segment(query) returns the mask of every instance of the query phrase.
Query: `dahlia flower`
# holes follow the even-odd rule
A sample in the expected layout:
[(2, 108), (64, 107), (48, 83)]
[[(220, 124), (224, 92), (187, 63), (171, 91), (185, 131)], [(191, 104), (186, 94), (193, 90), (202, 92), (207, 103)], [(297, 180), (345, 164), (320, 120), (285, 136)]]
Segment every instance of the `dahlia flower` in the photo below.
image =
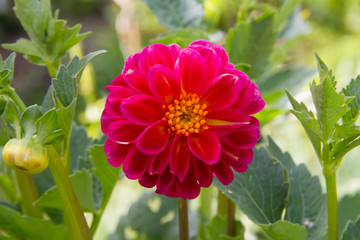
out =
[(265, 105), (258, 88), (244, 73), (235, 69), (233, 64), (229, 63), (226, 51), (219, 45), (203, 40), (198, 40), (183, 49), (177, 45), (154, 44), (129, 57), (125, 64), (122, 74), (115, 78), (106, 88), (109, 92), (101, 119), (102, 130), (108, 137), (105, 143), (105, 153), (110, 164), (115, 167), (123, 166), (123, 171), (128, 179), (138, 179), (141, 185), (148, 188), (156, 187), (156, 192), (171, 197), (180, 197), (186, 199), (193, 199), (199, 195), (201, 187), (209, 187), (215, 175), (222, 184), (228, 184), (235, 178), (232, 169), (238, 172), (245, 172), (253, 157), (252, 149), (260, 137), (258, 120), (251, 115), (260, 111)]

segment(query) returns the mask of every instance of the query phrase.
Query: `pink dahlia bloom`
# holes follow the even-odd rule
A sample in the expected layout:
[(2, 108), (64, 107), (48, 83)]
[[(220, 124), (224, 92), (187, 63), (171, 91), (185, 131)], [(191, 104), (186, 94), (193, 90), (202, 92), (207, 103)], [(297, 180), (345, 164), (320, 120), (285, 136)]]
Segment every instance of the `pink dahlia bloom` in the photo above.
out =
[(260, 137), (258, 120), (250, 115), (259, 112), (265, 104), (256, 85), (252, 83), (246, 74), (235, 69), (233, 64), (229, 63), (226, 51), (220, 46), (209, 41), (199, 40), (182, 49), (177, 45), (154, 44), (129, 57), (125, 64), (122, 74), (115, 78), (107, 88), (109, 92), (101, 120), (102, 131), (109, 136), (105, 143), (105, 153), (110, 164), (115, 167), (122, 165), (125, 175), (130, 179), (138, 179), (141, 185), (148, 188), (156, 186), (156, 192), (170, 197), (195, 198), (199, 195), (201, 187), (209, 187), (215, 175), (224, 185), (231, 183), (234, 177), (232, 169), (238, 172), (245, 172), (253, 157), (252, 149)]

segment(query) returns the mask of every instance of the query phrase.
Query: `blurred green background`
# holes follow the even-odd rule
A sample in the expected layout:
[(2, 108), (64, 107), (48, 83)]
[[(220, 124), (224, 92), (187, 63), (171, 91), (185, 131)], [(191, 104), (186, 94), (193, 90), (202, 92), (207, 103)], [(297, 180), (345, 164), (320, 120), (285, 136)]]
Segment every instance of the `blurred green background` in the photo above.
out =
[[(171, 34), (170, 29), (158, 23), (155, 16), (144, 2), (139, 0), (51, 0), (53, 9), (60, 9), (60, 18), (68, 20), (68, 25), (82, 24), (82, 32), (91, 31), (92, 33), (83, 43), (72, 50), (71, 54), (80, 54), (102, 49), (108, 50), (106, 54), (101, 55), (94, 60), (83, 77), (84, 81), (78, 106), (76, 121), (87, 126), (90, 135), (96, 137), (101, 135), (99, 121), (107, 92), (103, 89), (121, 72), (124, 61), (129, 55), (141, 50), (145, 45), (156, 42), (170, 43), (177, 40)], [(277, 58), (281, 59), (280, 67), (304, 65), (311, 69), (316, 68), (314, 52), (318, 54), (333, 71), (337, 79), (339, 90), (360, 72), (360, 0), (303, 0), (291, 15), (288, 23), (278, 37), (275, 46), (281, 46), (282, 51), (272, 56), (272, 61), (277, 62)], [(196, 0), (204, 7), (204, 16), (196, 31), (184, 31), (182, 41), (205, 37), (223, 44), (227, 31), (246, 18), (246, 14), (256, 15), (266, 3), (277, 9), (286, 1), (276, 0)], [(321, 175), (321, 168), (312, 149), (311, 145), (299, 123), (288, 111), (290, 105), (285, 98), (280, 103), (281, 114), (262, 127), (262, 136), (270, 135), (281, 147), (283, 151), (288, 151), (296, 162), (305, 162), (312, 173)], [(50, 83), (46, 68), (30, 64), (18, 53), (16, 60), (13, 85), (27, 105), (41, 103)], [(110, 204), (111, 211), (106, 213), (101, 228), (96, 238), (101, 239), (116, 228), (119, 216), (124, 215), (134, 199), (138, 198), (142, 190), (135, 181), (122, 180), (121, 185), (116, 188)], [(338, 172), (339, 196), (349, 198), (360, 190), (360, 148), (346, 156)], [(11, 43), (22, 37), (27, 37), (19, 22), (15, 17), (12, 9), (13, 0), (0, 0), (0, 43)], [(309, 80), (318, 77), (314, 74), (305, 78), (297, 93), (293, 93), (298, 100), (303, 101), (308, 105), (312, 102), (308, 86)], [(0, 55), (6, 57), (11, 53), (0, 46)], [(247, 12), (244, 11), (249, 5), (257, 6)], [(124, 199), (124, 195), (131, 196)]]

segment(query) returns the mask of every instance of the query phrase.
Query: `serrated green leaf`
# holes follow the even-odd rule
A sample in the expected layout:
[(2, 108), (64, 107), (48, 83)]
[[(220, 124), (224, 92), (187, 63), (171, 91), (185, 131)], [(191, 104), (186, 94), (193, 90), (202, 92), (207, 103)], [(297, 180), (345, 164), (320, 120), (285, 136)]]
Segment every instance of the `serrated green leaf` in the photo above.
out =
[(14, 65), (15, 57), (15, 53), (11, 53), (5, 61), (2, 60), (1, 55), (0, 56), (0, 87), (6, 88), (11, 82), (13, 77)]
[(227, 230), (227, 222), (225, 217), (222, 217), (218, 215), (216, 215), (216, 216), (212, 218), (210, 223), (205, 228), (205, 237), (207, 237), (203, 240), (226, 240), (230, 239), (235, 240), (244, 240), (244, 232), (245, 230), (243, 225), (238, 221), (236, 221), (236, 228), (235, 228), (237, 232), (235, 233), (236, 237), (228, 238), (226, 238)]
[(287, 170), (289, 174), (290, 185), (289, 198), (286, 208), (286, 212), (284, 220), (306, 227), (308, 239), (318, 240), (326, 232), (327, 226), (327, 212), (326, 195), (322, 193), (321, 186), (318, 176), (312, 176), (304, 164), (296, 165), (291, 157), (287, 152), (283, 153), (280, 149), (270, 137), (268, 137), (268, 145), (267, 149), (272, 156), (283, 164)]
[(45, 56), (44, 57), (43, 51), (39, 45), (32, 41), (23, 38), (19, 38), (16, 43), (10, 44), (2, 44), (3, 47), (10, 50), (24, 54), (29, 61), (33, 63), (41, 65), (45, 65), (46, 64), (44, 60)]
[(342, 236), (342, 240), (356, 240), (360, 239), (360, 216), (356, 221), (355, 223), (351, 222), (348, 223), (346, 228)]
[(21, 138), (21, 129), (20, 112), (17, 107), (15, 103), (11, 100), (9, 100), (6, 105), (4, 112), (4, 116), (7, 121), (10, 125), (15, 131), (15, 133), (16, 137)]
[(40, 143), (43, 144), (49, 144), (50, 141), (54, 140), (54, 139), (62, 134), (62, 130), (57, 130), (55, 131), (57, 124), (57, 115), (56, 110), (54, 107), (53, 109), (48, 111), (36, 121), (36, 128), (37, 132), (35, 141)]
[(349, 103), (348, 104), (349, 110), (343, 117), (343, 123), (346, 124), (354, 124), (358, 118), (360, 114), (360, 74), (356, 79), (352, 79), (350, 83), (343, 89), (342, 90), (345, 96), (354, 96), (355, 98), (354, 100)]
[(339, 142), (337, 142), (331, 151), (330, 154), (331, 159), (337, 161), (335, 165), (339, 165), (340, 164), (343, 157), (350, 151), (354, 148), (360, 145), (360, 136), (352, 136), (354, 137), (349, 137)]
[(360, 136), (360, 126), (344, 125), (336, 125), (336, 126), (332, 135), (331, 136), (330, 142), (333, 142), (347, 138), (353, 137)]
[(295, 111), (291, 111), (298, 119), (302, 125), (309, 138), (318, 157), (320, 157), (321, 145), (322, 135), (318, 122), (315, 118), (313, 113), (307, 109), (306, 105), (303, 103), (298, 103), (292, 95), (286, 90), (287, 91), (285, 91), (291, 104)]
[(155, 15), (159, 23), (171, 29), (187, 27), (189, 26), (194, 27), (200, 24), (204, 14), (203, 6), (195, 0), (143, 0), (148, 6)]
[(258, 149), (254, 149), (254, 158), (248, 169), (245, 173), (240, 173), (234, 172), (235, 176), (233, 182), (226, 186), (222, 185), (217, 179), (214, 179), (213, 184), (235, 203), (248, 217), (251, 220), (257, 224), (268, 224), (273, 223), (281, 219), (281, 216), (286, 204), (289, 188), (288, 176), (286, 171), (280, 162), (274, 161), (265, 148), (260, 148)]
[(42, 220), (22, 215), (16, 211), (10, 208), (0, 205), (0, 228), (12, 232), (16, 236), (22, 239), (37, 240), (42, 239), (55, 240), (59, 240), (68, 239), (67, 230), (64, 226), (58, 225), (50, 221), (46, 220)]
[(336, 83), (335, 78), (332, 73), (332, 70), (327, 67), (326, 65), (316, 53), (315, 54), (315, 55), (317, 63), (319, 73), (320, 81), (321, 82), (322, 82), (327, 78), (329, 78), (332, 85), (335, 89)]
[(37, 105), (32, 105), (28, 107), (27, 107), (22, 114), (21, 117), (22, 128), (25, 134), (25, 138), (32, 138), (33, 136), (36, 132), (36, 122), (42, 115), (42, 113)]
[(176, 43), (182, 47), (186, 47), (192, 42), (196, 40), (201, 39), (207, 40), (208, 38), (207, 33), (197, 28), (179, 28), (174, 30), (159, 36), (159, 37), (151, 41), (153, 43), (161, 43), (167, 45)]
[[(83, 207), (84, 211), (94, 212), (96, 210), (93, 199), (92, 186), (92, 173), (88, 170), (82, 170), (70, 175), (70, 179), (74, 187), (74, 189), (82, 207)], [(37, 205), (42, 207), (46, 207), (59, 209), (63, 209), (63, 204), (58, 189), (55, 185), (54, 187), (50, 189), (41, 196), (35, 203)]]
[(242, 63), (250, 64), (251, 68), (248, 73), (250, 77), (255, 78), (259, 77), (265, 70), (267, 66), (269, 57), (272, 51), (277, 35), (273, 28), (275, 14), (267, 11), (259, 17), (248, 22), (239, 22), (236, 27), (229, 31), (226, 41), (225, 47), (229, 55), (230, 61), (235, 64)]
[(345, 231), (346, 226), (349, 221), (351, 221), (355, 222), (358, 216), (360, 216), (360, 203), (359, 205), (360, 199), (360, 192), (357, 192), (359, 193), (344, 196), (339, 200), (338, 209), (338, 225), (339, 233), (341, 233)]
[(75, 124), (73, 124), (72, 127), (70, 142), (70, 151), (71, 167), (71, 171), (74, 172), (84, 169), (91, 169), (92, 167), (91, 163), (90, 163), (88, 155), (89, 153), (89, 149), (93, 140), (92, 138), (88, 137), (87, 133), (86, 128), (82, 126), (78, 126)]
[(296, 240), (306, 240), (308, 239), (306, 230), (304, 226), (302, 226), (286, 221), (278, 221), (274, 223), (267, 225), (263, 225), (261, 226), (269, 236), (273, 239), (277, 239)]
[(94, 175), (98, 178), (101, 184), (102, 190), (102, 202), (101, 207), (105, 207), (105, 203), (106, 204), (119, 177), (121, 169), (120, 167), (116, 168), (111, 166), (108, 162), (104, 152), (104, 145), (93, 145), (90, 149), (90, 161), (94, 167), (92, 171), (93, 171)]
[(347, 107), (345, 103), (345, 98), (342, 92), (337, 93), (334, 88), (329, 77), (326, 77), (320, 84), (316, 85), (315, 81), (310, 85), (310, 89), (315, 107), (316, 108), (318, 121), (323, 134), (323, 140), (327, 141), (331, 133), (334, 129), (335, 125), (338, 121), (347, 111)]

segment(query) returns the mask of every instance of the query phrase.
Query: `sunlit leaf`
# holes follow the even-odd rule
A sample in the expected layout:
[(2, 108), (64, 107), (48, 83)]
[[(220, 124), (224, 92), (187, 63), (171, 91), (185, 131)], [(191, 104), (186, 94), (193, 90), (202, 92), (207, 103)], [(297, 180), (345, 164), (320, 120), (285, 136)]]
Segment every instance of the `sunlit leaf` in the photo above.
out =
[(348, 104), (349, 110), (343, 117), (343, 120), (344, 124), (353, 124), (358, 119), (360, 112), (360, 74), (356, 79), (352, 79), (350, 83), (342, 90), (345, 96), (353, 96), (356, 98), (353, 100)]
[(306, 230), (304, 226), (302, 226), (286, 221), (278, 221), (274, 223), (267, 225), (263, 225), (261, 226), (269, 236), (273, 239), (277, 239), (296, 240), (306, 240), (308, 239)]

